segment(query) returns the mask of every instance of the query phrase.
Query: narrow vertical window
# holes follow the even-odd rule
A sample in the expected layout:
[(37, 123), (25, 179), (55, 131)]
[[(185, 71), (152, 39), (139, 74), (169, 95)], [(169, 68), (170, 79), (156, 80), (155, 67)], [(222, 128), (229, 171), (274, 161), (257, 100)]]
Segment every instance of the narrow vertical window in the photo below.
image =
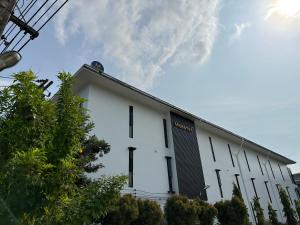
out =
[(133, 138), (133, 106), (129, 106), (129, 137), (132, 138)]
[(280, 171), (283, 181), (285, 181), (281, 168), (278, 162), (278, 167)]
[(133, 153), (135, 149), (136, 151), (136, 148), (134, 147), (128, 147), (129, 153), (129, 169), (128, 180), (129, 178), (128, 185), (129, 187), (133, 187)]
[(287, 185), (286, 190), (287, 192), (291, 203), (293, 206), (293, 202), (289, 191), (289, 187)]
[(163, 119), (163, 124), (164, 132), (165, 146), (167, 149), (168, 147), (168, 139), (167, 128), (167, 124), (166, 119)]
[(268, 181), (263, 182), (265, 183), (265, 185), (269, 198), (270, 202), (272, 203), (271, 195), (270, 194), (268, 186)]
[(216, 172), (218, 183), (219, 188), (221, 197), (222, 199), (223, 197), (222, 184), (220, 176), (220, 171), (222, 170), (219, 169), (214, 170), (216, 171)]
[(167, 167), (168, 177), (169, 189), (169, 193), (174, 193), (173, 189), (172, 178), (172, 168), (171, 161), (171, 157), (167, 157), (169, 156), (165, 157), (167, 162)]
[(231, 148), (229, 144), (228, 143), (228, 147), (231, 159), (233, 167), (235, 167), (234, 159), (233, 158)]
[(269, 165), (274, 179), (275, 179), (275, 177), (273, 169), (271, 165), (270, 160), (268, 160)]
[(244, 154), (248, 168), (249, 172), (251, 171), (248, 160), (245, 149), (244, 152), (243, 150)]
[(298, 188), (295, 188), (295, 190), (298, 200), (300, 199), (300, 194)]
[(209, 137), (209, 140), (212, 154), (214, 162), (216, 162), (216, 160), (213, 146), (212, 139), (213, 138)]
[(257, 191), (256, 190), (255, 183), (254, 182), (255, 178), (251, 178), (251, 180), (255, 194), (255, 195), (258, 199)]
[(293, 183), (294, 184), (296, 184), (295, 180), (292, 174), (290, 169), (287, 167), (286, 167), (291, 180)]
[(257, 154), (257, 159), (259, 164), (262, 175), (264, 175), (263, 169), (262, 168), (260, 160), (258, 155)]
[(241, 176), (239, 174), (235, 174), (235, 177), (237, 185), (239, 189), (240, 190), (241, 190), (240, 187), (239, 181), (238, 177)]

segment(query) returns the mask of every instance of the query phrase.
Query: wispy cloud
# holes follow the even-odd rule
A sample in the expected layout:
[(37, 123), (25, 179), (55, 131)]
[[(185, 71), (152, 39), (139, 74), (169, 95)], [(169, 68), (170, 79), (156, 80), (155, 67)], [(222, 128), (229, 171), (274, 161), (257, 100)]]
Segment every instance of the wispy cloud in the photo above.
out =
[(236, 24), (234, 26), (234, 31), (229, 38), (229, 44), (231, 44), (235, 41), (240, 39), (243, 33), (252, 26), (252, 24), (248, 22), (244, 23)]
[(66, 43), (71, 36), (82, 35), (84, 40), (83, 42), (87, 51), (93, 51), (96, 56), (95, 52), (99, 52), (98, 58), (104, 57), (112, 61), (122, 74), (125, 80), (134, 84), (142, 88), (146, 88), (152, 85), (155, 79), (162, 74), (164, 65), (171, 62), (183, 62), (192, 60), (199, 63), (205, 62), (211, 53), (217, 32), (217, 28), (218, 18), (217, 17), (219, 0), (167, 0), (163, 1), (159, 0), (147, 1), (133, 0), (129, 1), (121, 0), (116, 0), (112, 1), (106, 0), (77, 0), (70, 3), (69, 7), (63, 9), (62, 13), (59, 15), (56, 26), (56, 34), (61, 43)]
[(272, 2), (269, 6), (269, 8), (265, 17), (265, 20), (267, 20), (274, 15), (279, 15), (286, 18), (295, 18), (300, 17), (300, 1), (298, 0), (277, 0)]

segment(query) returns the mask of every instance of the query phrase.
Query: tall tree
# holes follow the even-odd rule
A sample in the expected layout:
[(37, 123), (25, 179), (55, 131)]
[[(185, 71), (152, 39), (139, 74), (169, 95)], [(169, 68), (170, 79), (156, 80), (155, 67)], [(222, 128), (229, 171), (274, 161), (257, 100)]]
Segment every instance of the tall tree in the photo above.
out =
[(289, 225), (297, 225), (297, 221), (295, 217), (295, 213), (292, 207), (288, 196), (284, 189), (281, 187), (279, 187), (279, 193), (282, 205), (283, 205), (283, 208), (284, 214), (286, 218), (286, 224)]
[(269, 202), (268, 206), (268, 210), (269, 220), (271, 224), (272, 225), (280, 225), (280, 223), (279, 223), (276, 211), (273, 209), (271, 204)]
[(263, 210), (261, 207), (259, 200), (259, 198), (258, 197), (254, 197), (253, 199), (253, 203), (255, 214), (256, 212), (257, 225), (265, 225), (265, 220)]
[(0, 216), (2, 224), (67, 224), (89, 224), (106, 214), (117, 198), (125, 181), (125, 177), (102, 177), (97, 180), (90, 180), (86, 172), (96, 172), (102, 165), (91, 163), (96, 161), (98, 156), (109, 152), (110, 148), (106, 142), (99, 140), (95, 137), (88, 138), (88, 134), (93, 127), (85, 109), (79, 106), (85, 101), (79, 97), (72, 95), (72, 76), (67, 73), (60, 73), (58, 77), (62, 83), (54, 101), (45, 99), (42, 89), (35, 84), (36, 77), (32, 71), (18, 73), (14, 75), (16, 81), (9, 87), (1, 91), (0, 96)]

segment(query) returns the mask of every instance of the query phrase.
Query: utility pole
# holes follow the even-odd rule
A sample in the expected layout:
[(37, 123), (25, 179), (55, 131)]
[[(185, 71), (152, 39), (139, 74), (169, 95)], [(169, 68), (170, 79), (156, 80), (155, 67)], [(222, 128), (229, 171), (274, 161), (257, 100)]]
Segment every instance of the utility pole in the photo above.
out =
[(16, 0), (0, 0), (0, 36), (2, 36), (3, 32), (5, 28), (5, 27), (9, 21), (11, 15), (14, 8), (16, 4)]

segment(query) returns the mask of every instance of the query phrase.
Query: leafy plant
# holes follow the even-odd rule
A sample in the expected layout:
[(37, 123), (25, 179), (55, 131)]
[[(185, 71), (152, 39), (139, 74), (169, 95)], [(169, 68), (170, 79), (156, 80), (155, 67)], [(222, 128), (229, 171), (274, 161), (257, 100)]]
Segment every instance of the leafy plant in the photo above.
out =
[(272, 225), (280, 225), (280, 223), (279, 223), (276, 211), (273, 209), (271, 204), (269, 202), (268, 206), (268, 210), (269, 220), (271, 224)]
[(263, 210), (261, 207), (259, 200), (259, 198), (258, 197), (254, 197), (253, 200), (253, 207), (256, 214), (257, 224), (258, 225), (265, 225), (265, 220)]
[(280, 197), (283, 207), (284, 214), (286, 218), (286, 224), (289, 225), (297, 225), (297, 221), (295, 217), (295, 213), (291, 206), (290, 201), (287, 194), (283, 188), (281, 187), (279, 187), (279, 193)]
[(186, 197), (182, 196), (174, 195), (169, 198), (168, 199), (165, 206), (165, 215), (168, 225), (194, 225), (197, 219), (197, 208), (196, 204), (192, 201), (191, 201)]
[(197, 200), (194, 200), (197, 205), (198, 209), (197, 214), (198, 214), (198, 218), (200, 222), (201, 225), (212, 225), (214, 224), (214, 220), (217, 215), (218, 212), (216, 208), (212, 205), (199, 199), (195, 199)]

